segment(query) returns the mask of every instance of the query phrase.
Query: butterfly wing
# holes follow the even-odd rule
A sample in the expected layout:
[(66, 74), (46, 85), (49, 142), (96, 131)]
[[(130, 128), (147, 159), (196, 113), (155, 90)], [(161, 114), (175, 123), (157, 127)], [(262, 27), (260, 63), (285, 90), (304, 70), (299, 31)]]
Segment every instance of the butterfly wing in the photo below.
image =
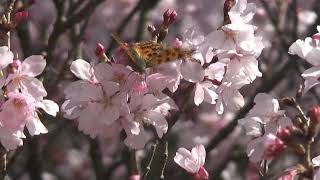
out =
[(140, 58), (144, 60), (144, 61), (148, 67), (152, 67), (158, 64), (156, 63), (158, 58), (161, 54), (161, 53), (164, 49), (164, 47), (161, 43), (151, 42), (153, 41), (149, 41), (147, 42), (135, 43), (134, 46), (135, 51), (139, 54)]

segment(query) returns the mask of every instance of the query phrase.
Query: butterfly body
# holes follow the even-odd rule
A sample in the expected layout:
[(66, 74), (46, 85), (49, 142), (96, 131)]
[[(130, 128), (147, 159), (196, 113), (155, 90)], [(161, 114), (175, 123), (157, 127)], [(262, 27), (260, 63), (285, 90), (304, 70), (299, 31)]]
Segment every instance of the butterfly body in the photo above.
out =
[(169, 62), (180, 59), (187, 59), (192, 58), (192, 55), (194, 51), (195, 50), (191, 50), (182, 48), (170, 47), (166, 47), (164, 44), (151, 41), (134, 43), (129, 44), (125, 47), (118, 38), (114, 36), (114, 37), (122, 46), (132, 62), (133, 62), (134, 66), (136, 66), (138, 71), (143, 72), (144, 72), (146, 68), (153, 67), (157, 66), (164, 63)]

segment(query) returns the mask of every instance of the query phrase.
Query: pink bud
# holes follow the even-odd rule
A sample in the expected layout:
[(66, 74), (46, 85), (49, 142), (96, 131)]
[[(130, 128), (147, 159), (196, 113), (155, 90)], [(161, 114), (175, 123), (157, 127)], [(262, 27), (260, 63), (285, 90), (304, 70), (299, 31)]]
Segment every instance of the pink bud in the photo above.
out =
[(178, 14), (177, 13), (175, 10), (173, 10), (170, 15), (169, 22), (169, 24), (172, 24), (176, 19)]
[(168, 9), (168, 11), (167, 9), (163, 15), (163, 20), (164, 18), (163, 23), (166, 27), (167, 26), (171, 25), (176, 19), (177, 15), (177, 12), (173, 10), (174, 11), (172, 11)]
[(140, 175), (138, 174), (134, 174), (136, 175), (131, 175), (129, 178), (129, 180), (140, 180)]
[(22, 12), (17, 12), (14, 17), (14, 22), (17, 24), (26, 19), (29, 15), (28, 11), (20, 11)]
[(182, 42), (179, 38), (176, 38), (174, 42), (173, 41), (173, 46), (176, 48), (181, 48), (183, 43)]
[(289, 140), (289, 139), (291, 135), (291, 130), (288, 128), (283, 128), (279, 130), (278, 129), (277, 136), (277, 137), (283, 141), (285, 141)]
[(312, 38), (312, 39), (316, 40), (320, 40), (320, 33), (317, 33), (313, 35)]
[(311, 121), (314, 123), (319, 123), (320, 121), (320, 106), (316, 106), (312, 108), (308, 111), (308, 116), (309, 116)]
[(101, 43), (97, 43), (95, 52), (96, 54), (96, 56), (101, 57), (103, 57), (105, 54), (105, 48)]
[(164, 21), (165, 20), (170, 18), (170, 13), (171, 15), (170, 10), (171, 9), (168, 9), (164, 12), (163, 17)]
[(275, 136), (271, 134), (269, 135), (268, 135), (265, 143), (266, 151), (265, 149), (265, 154), (266, 158), (271, 159), (272, 159), (277, 156), (281, 153), (286, 149), (286, 145), (285, 144), (282, 140)]

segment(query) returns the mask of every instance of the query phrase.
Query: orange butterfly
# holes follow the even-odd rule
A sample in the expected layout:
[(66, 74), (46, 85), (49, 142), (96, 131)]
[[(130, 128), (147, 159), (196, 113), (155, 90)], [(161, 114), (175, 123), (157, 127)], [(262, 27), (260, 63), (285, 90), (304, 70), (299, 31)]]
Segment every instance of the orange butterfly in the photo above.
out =
[(112, 34), (112, 36), (122, 47), (125, 51), (129, 58), (133, 63), (135, 67), (134, 68), (138, 70), (140, 72), (144, 72), (146, 68), (153, 67), (154, 67), (160, 64), (180, 59), (188, 59), (192, 58), (192, 54), (194, 53), (194, 50), (184, 49), (185, 48), (166, 47), (162, 43), (158, 43), (153, 41), (140, 42), (136, 43), (130, 43), (127, 45), (122, 42), (119, 37), (116, 36)]

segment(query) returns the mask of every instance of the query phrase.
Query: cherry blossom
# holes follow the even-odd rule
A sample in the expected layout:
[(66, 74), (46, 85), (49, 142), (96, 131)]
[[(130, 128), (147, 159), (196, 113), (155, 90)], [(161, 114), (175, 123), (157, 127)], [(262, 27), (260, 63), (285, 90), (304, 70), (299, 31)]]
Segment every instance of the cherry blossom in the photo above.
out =
[(285, 116), (285, 111), (281, 110), (279, 104), (278, 100), (274, 98), (270, 95), (263, 93), (257, 94), (254, 100), (255, 104), (246, 116), (246, 117), (238, 121), (240, 125), (244, 126), (247, 134), (255, 138), (249, 142), (247, 149), (248, 156), (249, 156), (251, 161), (258, 162), (264, 159), (271, 159), (280, 153), (284, 150), (286, 146), (284, 142), (277, 136), (279, 131), (282, 131), (283, 128), (291, 127), (293, 125), (290, 119)]
[(48, 95), (41, 81), (36, 78), (35, 77), (42, 73), (46, 65), (46, 61), (45, 60), (42, 56), (38, 55), (34, 55), (27, 58), (21, 63), (20, 60), (15, 60), (11, 65), (13, 73), (10, 73), (7, 78), (6, 81), (7, 91), (11, 92), (19, 90), (24, 93), (29, 94), (36, 98), (40, 97), (44, 97)]
[(198, 145), (193, 148), (192, 148), (191, 152), (184, 148), (180, 148), (178, 149), (174, 158), (174, 161), (181, 167), (190, 173), (197, 175), (201, 177), (201, 179), (208, 179), (209, 175), (208, 173), (203, 166), (205, 162), (206, 154), (205, 149), (203, 145)]
[[(99, 130), (105, 126), (112, 125), (120, 116), (120, 114), (129, 112), (126, 105), (127, 99), (127, 95), (124, 93), (119, 93), (119, 85), (114, 82), (108, 81), (97, 85), (82, 81), (76, 81), (68, 86), (65, 91), (66, 97), (69, 101), (64, 102), (63, 110), (66, 111), (70, 110), (67, 114), (67, 116), (73, 119), (77, 118), (79, 124), (78, 128), (93, 137), (96, 137), (99, 133), (99, 135), (103, 135), (103, 131)], [(92, 119), (95, 119), (93, 124)]]
[(30, 135), (37, 135), (48, 132), (47, 128), (43, 125), (39, 118), (37, 111), (40, 108), (52, 116), (56, 116), (56, 113), (60, 110), (57, 104), (50, 100), (34, 99), (32, 96), (21, 93), (15, 92), (10, 92), (8, 95), (8, 100), (2, 104), (1, 108), (0, 117), (0, 121), (1, 131), (4, 135), (0, 137), (0, 139), (5, 148), (10, 149), (14, 149), (18, 146), (21, 146), (23, 143), (21, 138), (25, 138), (23, 131), (25, 126), (26, 126)]
[(281, 110), (280, 109), (278, 100), (267, 94), (263, 93), (259, 93), (255, 98), (254, 100), (255, 104), (253, 108), (248, 113), (245, 118), (239, 120), (238, 122), (243, 126), (244, 126), (248, 135), (254, 135), (254, 136), (263, 134), (261, 133), (263, 132), (267, 132), (275, 134), (279, 129), (289, 127), (293, 125), (291, 121), (288, 117), (285, 116), (285, 111)]
[(262, 42), (262, 37), (255, 35), (256, 27), (247, 23), (252, 19), (256, 9), (254, 4), (252, 3), (247, 4), (247, 0), (238, 0), (230, 10), (229, 15), (231, 23), (223, 26), (217, 30), (212, 32), (204, 38), (205, 40), (202, 45), (202, 52), (205, 62), (211, 62), (214, 57), (219, 61), (211, 64), (205, 71), (205, 75), (215, 81), (220, 82), (215, 89), (218, 96), (216, 103), (216, 109), (219, 114), (223, 114), (226, 110), (233, 112), (239, 110), (244, 104), (244, 99), (238, 90), (245, 85), (252, 83), (257, 77), (261, 77), (262, 75), (258, 68), (258, 62), (256, 58), (260, 55), (264, 46)]
[[(309, 63), (314, 66), (310, 68), (303, 72), (301, 76), (305, 79), (304, 86), (304, 93), (305, 93), (310, 89), (318, 84), (319, 84), (320, 70), (320, 64), (318, 58), (320, 54), (320, 41), (317, 37), (318, 33), (313, 36), (313, 38), (309, 37), (307, 37), (304, 41), (299, 39), (294, 42), (289, 48), (289, 54), (296, 55), (304, 59)], [(320, 32), (320, 26), (317, 26), (318, 32)]]
[[(119, 133), (123, 128), (127, 135), (125, 142), (128, 146), (137, 149), (143, 148), (148, 139), (144, 128), (144, 124), (149, 124), (155, 127), (158, 136), (161, 137), (166, 133), (168, 126), (166, 119), (170, 109), (177, 109), (172, 99), (165, 95), (160, 93), (164, 87), (160, 87), (157, 91), (157, 84), (151, 84), (147, 87), (139, 74), (120, 64), (108, 63), (99, 63), (95, 65), (91, 65), (83, 60), (75, 60), (72, 64), (70, 68), (73, 73), (82, 80), (72, 82), (65, 90), (65, 96), (67, 100), (63, 104), (62, 108), (65, 113), (65, 117), (77, 120), (79, 129), (93, 138), (98, 136), (105, 137), (115, 135), (107, 132)], [(147, 83), (154, 76), (156, 77), (157, 72), (147, 77)], [(158, 91), (157, 96), (149, 93), (154, 93)], [(153, 90), (149, 92), (149, 88)]]
[(129, 106), (130, 110), (130, 114), (129, 114), (121, 119), (121, 123), (124, 127), (127, 134), (127, 138), (125, 141), (126, 144), (136, 149), (140, 149), (144, 146), (146, 139), (145, 135), (145, 131), (143, 127), (143, 123), (153, 125), (159, 138), (160, 138), (166, 133), (168, 128), (168, 124), (164, 116), (169, 112), (162, 112), (164, 111), (168, 111), (160, 106), (163, 106), (170, 103), (168, 98), (159, 99), (154, 96), (150, 94), (146, 94), (141, 97), (139, 96), (132, 96), (130, 100)]

